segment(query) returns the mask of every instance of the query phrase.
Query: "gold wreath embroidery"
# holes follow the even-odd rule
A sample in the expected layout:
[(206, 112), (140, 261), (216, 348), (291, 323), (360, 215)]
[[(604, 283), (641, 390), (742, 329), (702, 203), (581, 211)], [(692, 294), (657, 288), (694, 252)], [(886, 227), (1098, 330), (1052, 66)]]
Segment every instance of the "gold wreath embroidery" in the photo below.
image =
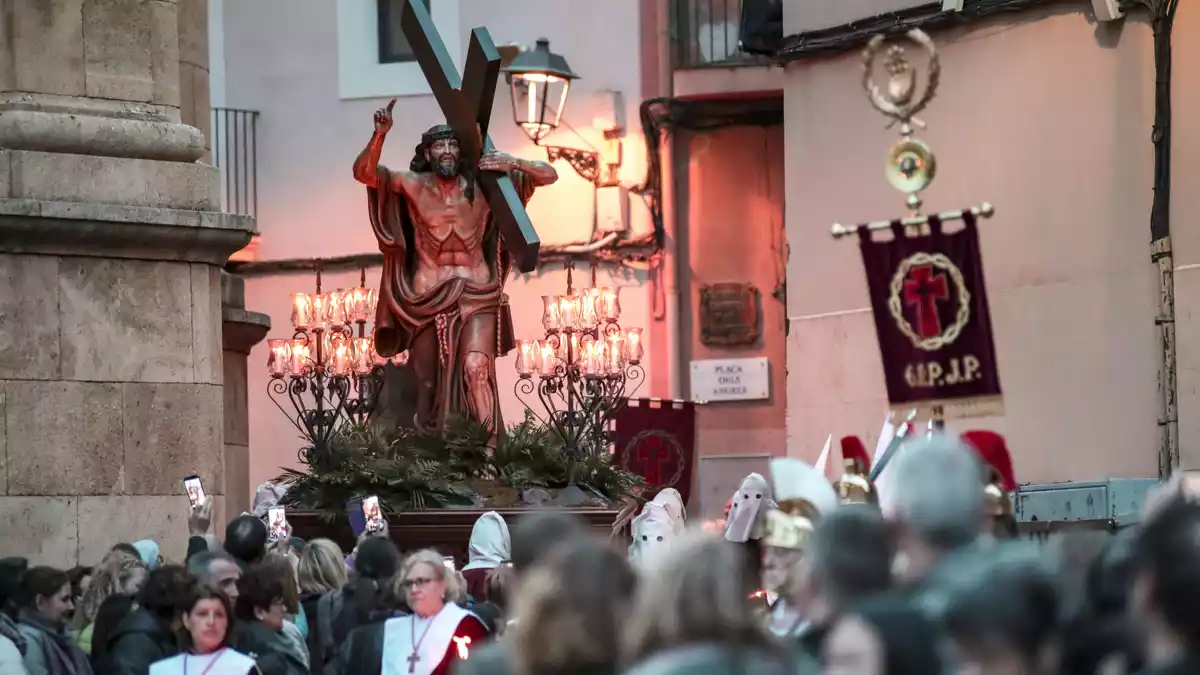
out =
[[(931, 254), (924, 252), (917, 252), (900, 263), (890, 285), (888, 308), (899, 329), (908, 337), (915, 347), (927, 351), (935, 351), (955, 342), (970, 319), (970, 294), (966, 287), (965, 280), (960, 270), (943, 254)], [(956, 288), (959, 306), (954, 322), (939, 335), (928, 338), (921, 338), (912, 328), (904, 314), (901, 296), (904, 284), (912, 267), (931, 265), (949, 274)]]

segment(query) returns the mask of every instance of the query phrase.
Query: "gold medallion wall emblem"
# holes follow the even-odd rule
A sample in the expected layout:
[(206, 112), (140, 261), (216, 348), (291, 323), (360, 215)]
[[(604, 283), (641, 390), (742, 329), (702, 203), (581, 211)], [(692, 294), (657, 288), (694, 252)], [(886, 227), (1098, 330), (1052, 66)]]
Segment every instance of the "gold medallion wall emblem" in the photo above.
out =
[[(920, 252), (908, 257), (899, 264), (891, 282), (888, 308), (899, 330), (909, 338), (915, 347), (927, 351), (935, 351), (955, 342), (970, 319), (970, 295), (961, 272), (945, 254)], [(957, 307), (954, 319), (948, 326), (943, 324), (940, 310), (947, 303), (954, 303)], [(905, 308), (911, 309), (912, 321), (905, 314)]]

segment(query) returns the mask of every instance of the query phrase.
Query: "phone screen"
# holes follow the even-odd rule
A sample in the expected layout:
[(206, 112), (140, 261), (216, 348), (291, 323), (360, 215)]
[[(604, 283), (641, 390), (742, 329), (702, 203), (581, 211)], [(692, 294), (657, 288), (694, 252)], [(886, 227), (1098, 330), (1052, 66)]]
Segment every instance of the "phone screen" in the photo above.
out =
[(270, 541), (278, 541), (287, 537), (287, 524), (285, 507), (271, 507), (268, 512), (268, 519), (269, 537)]
[(193, 475), (184, 479), (184, 487), (190, 503), (192, 507), (202, 504), (205, 500), (205, 495), (200, 478), (197, 476)]
[(379, 499), (375, 496), (370, 496), (363, 499), (362, 504), (362, 511), (365, 522), (365, 532), (370, 533), (375, 533), (382, 532), (385, 526), (382, 512), (379, 505)]
[(366, 527), (365, 515), (363, 509), (363, 504), (361, 499), (355, 499), (347, 502), (347, 514), (352, 534), (356, 539), (365, 533)]
[(457, 572), (455, 560), (452, 556), (447, 556), (443, 558), (443, 563), (446, 568), (452, 572)]

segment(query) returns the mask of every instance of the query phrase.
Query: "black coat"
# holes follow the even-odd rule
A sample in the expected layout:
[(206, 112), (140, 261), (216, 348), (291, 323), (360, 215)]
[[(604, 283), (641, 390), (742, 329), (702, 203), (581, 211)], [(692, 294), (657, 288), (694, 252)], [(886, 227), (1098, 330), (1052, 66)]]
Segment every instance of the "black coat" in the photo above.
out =
[[(326, 675), (380, 675), (382, 668), (383, 644), (387, 616), (375, 616), (371, 622), (352, 631), (345, 642), (341, 644), (337, 659), (326, 667)], [(469, 616), (461, 621), (455, 634), (470, 638), (469, 645), (483, 645), (488, 637), (487, 629), (477, 617)], [(441, 663), (432, 671), (433, 675), (459, 675), (460, 669), (474, 660), (458, 661), (453, 648), (448, 648), (446, 655)]]
[(139, 608), (124, 618), (108, 641), (106, 655), (93, 664), (94, 675), (146, 675), (151, 663), (174, 656), (180, 652), (176, 636), (169, 625), (145, 609)]

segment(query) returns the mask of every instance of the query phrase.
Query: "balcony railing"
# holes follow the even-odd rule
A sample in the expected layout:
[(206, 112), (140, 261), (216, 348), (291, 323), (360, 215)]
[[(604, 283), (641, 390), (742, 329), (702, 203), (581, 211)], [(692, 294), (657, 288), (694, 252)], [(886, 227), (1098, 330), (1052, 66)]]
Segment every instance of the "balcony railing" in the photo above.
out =
[(258, 111), (216, 107), (212, 109), (213, 121), (212, 155), (214, 166), (219, 167), (221, 171), (223, 202), (226, 212), (257, 217), (257, 127)]
[(743, 53), (738, 49), (742, 0), (672, 0), (672, 14), (675, 67), (681, 69), (711, 67), (728, 67), (742, 65), (757, 65), (765, 62), (763, 58)]

